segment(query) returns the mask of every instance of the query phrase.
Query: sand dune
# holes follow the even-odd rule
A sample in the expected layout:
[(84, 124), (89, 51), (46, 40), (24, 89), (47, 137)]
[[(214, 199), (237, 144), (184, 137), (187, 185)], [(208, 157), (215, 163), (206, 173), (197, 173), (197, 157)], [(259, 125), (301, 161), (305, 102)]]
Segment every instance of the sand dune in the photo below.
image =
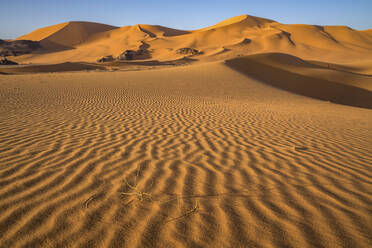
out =
[(362, 74), (368, 76), (368, 75), (372, 75), (372, 60), (368, 60), (364, 61), (358, 61), (350, 63), (342, 64), (338, 64), (330, 63), (319, 61), (312, 61), (312, 63), (320, 65), (324, 67), (326, 67), (340, 71), (351, 72), (351, 73)]
[(320, 60), (335, 63), (344, 63), (357, 62), (363, 60), (371, 60), (372, 54), (372, 37), (369, 31), (359, 31), (343, 26), (289, 25), (276, 22), (272, 20), (252, 16), (245, 15), (231, 18), (215, 25), (198, 30), (186, 31), (173, 29), (156, 25), (137, 25), (118, 28), (102, 24), (82, 22), (69, 22), (41, 29), (19, 38), (40, 41), (48, 48), (58, 45), (62, 51), (20, 56), (13, 58), (19, 63), (49, 63), (78, 62), (82, 61), (94, 62), (101, 57), (111, 55), (115, 57), (127, 50), (147, 49), (150, 56), (146, 59), (166, 61), (179, 59), (183, 56), (176, 53), (177, 49), (188, 47), (196, 49), (202, 52), (197, 56), (192, 56), (201, 61), (211, 61), (231, 59), (239, 55), (247, 55), (268, 52), (277, 52), (290, 54), (306, 59)]
[(40, 41), (47, 38), (51, 36), (55, 33), (60, 31), (62, 29), (70, 23), (67, 22), (65, 23), (63, 23), (46, 27), (39, 29), (36, 30), (30, 33), (23, 36), (17, 38), (17, 40), (29, 40)]
[(179, 30), (166, 27), (157, 25), (140, 25), (141, 30), (148, 33), (151, 37), (166, 36), (164, 37), (171, 36), (178, 36), (190, 33), (189, 31)]
[[(372, 36), (370, 30), (358, 31), (345, 27), (281, 24), (272, 20), (243, 15), (203, 29), (183, 31), (155, 25), (139, 25), (119, 27), (83, 22), (69, 22), (41, 29), (19, 38), (40, 41), (44, 46), (44, 51), (8, 58), (26, 65), (0, 67), (0, 247), (264, 247), (371, 247), (372, 139)], [(127, 49), (146, 49), (149, 56), (141, 60), (94, 63), (98, 58), (110, 55), (115, 57)], [(193, 48), (200, 52), (195, 54), (178, 54), (179, 48)]]
[(274, 23), (274, 21), (272, 20), (262, 18), (253, 16), (245, 15), (240, 15), (242, 16), (237, 16), (223, 21), (212, 26), (199, 30), (197, 31), (204, 31), (221, 28), (228, 28), (232, 26), (238, 26), (236, 25), (247, 27), (258, 27), (258, 28), (270, 23)]
[(87, 22), (68, 22), (36, 30), (29, 34), (16, 38), (19, 40), (27, 40), (40, 41), (42, 45), (48, 48), (54, 48), (53, 45), (61, 47), (72, 48), (82, 43), (92, 35), (106, 31), (111, 30), (117, 28), (109, 25)]
[(326, 67), (317, 66), (290, 55), (284, 54), (261, 54), (238, 58), (226, 61), (226, 64), (241, 72), (259, 80), (279, 88), (293, 92), (298, 94), (336, 103), (372, 109), (372, 76), (366, 76), (350, 74), (333, 70)]

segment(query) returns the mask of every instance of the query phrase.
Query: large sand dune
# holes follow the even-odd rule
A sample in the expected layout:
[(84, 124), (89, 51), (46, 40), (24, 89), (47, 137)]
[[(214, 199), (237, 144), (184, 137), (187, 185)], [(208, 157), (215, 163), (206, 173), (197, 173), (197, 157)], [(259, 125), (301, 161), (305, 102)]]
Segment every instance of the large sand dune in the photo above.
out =
[(59, 24), (44, 28), (40, 29), (34, 31), (29, 34), (16, 38), (19, 40), (28, 40), (39, 41), (47, 48), (55, 48), (50, 45), (64, 47), (70, 49), (84, 42), (91, 36), (95, 34), (110, 30), (117, 28), (109, 25), (87, 22), (67, 22), (65, 23)]
[[(372, 34), (368, 31), (359, 31), (343, 26), (288, 25), (266, 19), (244, 15), (226, 20), (210, 27), (192, 31), (183, 31), (155, 25), (144, 25), (126, 26), (119, 28), (98, 23), (76, 22), (65, 23), (37, 30), (17, 39), (26, 39), (43, 42), (44, 46), (49, 49), (47, 53), (20, 56), (13, 59), (23, 63), (50, 63), (77, 62), (85, 61), (94, 62), (101, 57), (111, 55), (115, 57), (127, 50), (135, 50), (146, 47), (150, 55), (149, 59), (164, 61), (179, 59), (185, 56), (176, 53), (177, 49), (187, 47), (199, 50), (200, 54), (192, 57), (204, 61), (231, 59), (239, 55), (246, 55), (267, 52), (278, 52), (291, 54), (306, 59), (325, 60), (336, 63), (341, 63), (364, 60), (370, 60), (372, 56)], [(56, 46), (61, 46), (56, 50), (50, 49)]]
[[(41, 52), (9, 58), (22, 63), (35, 63), (30, 65), (0, 67), (0, 247), (284, 247), (370, 247), (372, 243), (371, 207), (372, 163), (372, 35), (370, 31), (357, 31), (349, 28), (305, 25), (287, 25), (266, 19), (240, 15), (205, 29), (184, 31), (153, 25), (115, 27), (92, 23), (75, 22), (62, 24), (39, 30), (20, 38), (44, 42), (46, 49)], [(120, 54), (124, 49), (147, 49), (151, 57), (137, 61), (94, 63), (98, 57)], [(195, 55), (177, 54), (175, 50), (186, 47), (197, 49), (203, 53)]]

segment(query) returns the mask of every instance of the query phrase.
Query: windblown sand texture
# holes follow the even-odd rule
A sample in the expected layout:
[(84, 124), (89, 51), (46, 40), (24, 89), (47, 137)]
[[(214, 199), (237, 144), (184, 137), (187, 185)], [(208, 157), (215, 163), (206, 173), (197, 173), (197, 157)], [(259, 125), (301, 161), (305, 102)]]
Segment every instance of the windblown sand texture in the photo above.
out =
[[(269, 247), (370, 247), (372, 243), (372, 170), (372, 55), (372, 36), (370, 31), (357, 31), (344, 27), (320, 27), (300, 25), (285, 25), (266, 19), (244, 16), (234, 18), (211, 27), (195, 31), (182, 31), (156, 26), (145, 25), (117, 28), (99, 25), (99, 31), (84, 23), (68, 23), (36, 31), (22, 38), (42, 40), (76, 48), (55, 52), (20, 56), (18, 60), (49, 64), (2, 68), (0, 74), (23, 74), (0, 76), (0, 247)], [(130, 71), (107, 71), (107, 66), (92, 63), (97, 56), (117, 53), (137, 40), (138, 44), (148, 44), (158, 62), (177, 60), (186, 62), (176, 67), (166, 63), (148, 68), (145, 62), (120, 67)], [(186, 59), (178, 58), (168, 47), (195, 47), (205, 53)], [(66, 34), (75, 26), (88, 30), (72, 41)], [(66, 72), (78, 68), (89, 71)], [(57, 32), (64, 32), (61, 39)]]

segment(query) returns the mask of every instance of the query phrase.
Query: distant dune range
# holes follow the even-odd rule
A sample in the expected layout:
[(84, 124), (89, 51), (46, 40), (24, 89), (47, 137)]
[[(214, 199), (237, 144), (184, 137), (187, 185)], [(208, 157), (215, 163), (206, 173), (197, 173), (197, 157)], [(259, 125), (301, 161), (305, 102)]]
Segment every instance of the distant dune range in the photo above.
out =
[[(8, 57), (24, 65), (0, 67), (0, 248), (17, 247), (238, 247), (320, 247), (363, 248), (372, 246), (371, 212), (372, 198), (372, 35), (371, 30), (358, 31), (343, 27), (280, 24), (271, 20), (248, 16), (240, 16), (200, 30), (185, 31), (150, 25), (138, 25), (119, 28), (95, 23), (71, 22), (40, 29), (19, 38), (37, 41), (44, 47), (29, 54)], [(110, 55), (114, 57), (129, 49), (146, 49), (149, 56), (131, 61), (95, 62), (98, 58)], [(181, 48), (197, 49), (194, 54), (180, 54), (175, 51)]]
[[(83, 22), (69, 22), (39, 29), (18, 38), (18, 40), (30, 40), (40, 42), (42, 48), (33, 53), (9, 58), (17, 62), (38, 64), (20, 67), (0, 68), (0, 74), (10, 74), (71, 71), (104, 69), (113, 70), (133, 70), (148, 69), (163, 65), (167, 66), (228, 60), (227, 64), (262, 81), (270, 81), (271, 85), (296, 93), (338, 103), (354, 106), (371, 108), (372, 70), (372, 34), (370, 30), (358, 31), (345, 26), (334, 26), (294, 25), (283, 24), (267, 19), (244, 15), (229, 19), (212, 26), (198, 30), (186, 31), (153, 25), (141, 25), (117, 27), (97, 23)], [(95, 65), (97, 59), (107, 56), (116, 57), (127, 50), (140, 50), (146, 50), (147, 55), (136, 62), (114, 62)], [(176, 51), (182, 48), (196, 49), (198, 54), (180, 54)], [(251, 56), (252, 54), (269, 54), (265, 55)], [(264, 59), (264, 63), (257, 61)], [(243, 56), (249, 57), (236, 59)]]
[[(144, 46), (150, 51), (151, 59), (159, 61), (180, 59), (184, 56), (174, 52), (178, 49), (188, 47), (196, 49), (203, 53), (195, 57), (200, 60), (221, 60), (247, 54), (270, 52), (278, 52), (291, 54), (305, 59), (324, 60), (336, 62), (348, 62), (356, 60), (371, 60), (372, 50), (372, 34), (370, 30), (364, 31), (357, 31), (345, 26), (286, 25), (271, 20), (245, 15), (229, 19), (213, 26), (198, 30), (190, 31), (177, 30), (155, 25), (141, 25), (117, 27), (97, 23), (81, 22), (70, 22), (39, 29), (17, 39), (40, 41), (48, 52), (46, 54), (28, 55), (17, 58), (19, 62), (48, 63), (77, 62), (95, 62), (98, 58), (109, 55), (117, 56), (125, 50), (136, 50)], [(67, 49), (56, 53), (52, 49), (62, 49)]]

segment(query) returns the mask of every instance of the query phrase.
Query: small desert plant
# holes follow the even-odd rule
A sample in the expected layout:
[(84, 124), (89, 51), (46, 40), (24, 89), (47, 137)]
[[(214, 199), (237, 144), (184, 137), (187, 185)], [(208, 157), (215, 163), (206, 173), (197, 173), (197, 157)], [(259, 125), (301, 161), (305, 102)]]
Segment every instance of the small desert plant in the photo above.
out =
[[(132, 191), (130, 192), (119, 192), (120, 194), (130, 196), (136, 196), (138, 200), (143, 201), (145, 197), (150, 198), (148, 199), (152, 200), (152, 197), (150, 193), (145, 192), (142, 190), (140, 188), (137, 181), (138, 179), (141, 168), (142, 167), (138, 167), (136, 175), (133, 184), (129, 183), (125, 178), (124, 180), (126, 184), (129, 188)], [(153, 182), (152, 180), (150, 187), (150, 189), (153, 184)]]
[(137, 183), (133, 184), (134, 185), (130, 184), (126, 179), (125, 181), (127, 185), (132, 191), (133, 192), (120, 192), (120, 194), (124, 195), (133, 196), (137, 196), (137, 199), (141, 201), (143, 201), (144, 198), (147, 197), (152, 200), (151, 194), (143, 191), (139, 188)]
[[(134, 179), (134, 183), (129, 183), (128, 180), (124, 179), (124, 180), (126, 184), (130, 190), (129, 192), (118, 192), (121, 194), (127, 196), (133, 196), (136, 198), (131, 200), (125, 205), (128, 205), (134, 201), (136, 199), (142, 202), (146, 198), (153, 202), (157, 202), (162, 203), (170, 202), (176, 200), (178, 204), (180, 199), (186, 197), (183, 195), (178, 196), (180, 197), (173, 198), (163, 201), (158, 200), (154, 199), (150, 193), (146, 192), (139, 187), (138, 180), (137, 182), (140, 173), (141, 167), (139, 167), (136, 174)], [(164, 223), (166, 223), (178, 220), (182, 218), (184, 218), (194, 214), (199, 210), (199, 203), (197, 202), (192, 208), (188, 210), (183, 214), (179, 216), (166, 220)], [(151, 181), (151, 185), (148, 187), (151, 188), (153, 184), (153, 181)]]

